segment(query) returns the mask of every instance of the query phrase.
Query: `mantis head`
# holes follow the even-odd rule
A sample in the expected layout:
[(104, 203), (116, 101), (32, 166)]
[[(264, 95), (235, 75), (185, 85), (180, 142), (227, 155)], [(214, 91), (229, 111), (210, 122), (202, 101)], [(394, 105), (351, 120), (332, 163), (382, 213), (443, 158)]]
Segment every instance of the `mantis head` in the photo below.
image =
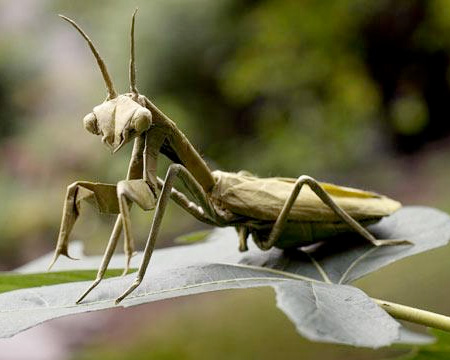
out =
[(93, 111), (86, 115), (83, 120), (83, 124), (86, 130), (93, 134), (102, 136), (102, 141), (113, 153), (117, 151), (125, 144), (149, 129), (152, 123), (152, 114), (142, 103), (136, 85), (134, 43), (134, 29), (136, 10), (133, 14), (131, 28), (131, 53), (130, 68), (129, 72), (130, 76), (130, 93), (118, 95), (115, 90), (112, 81), (105, 64), (92, 42), (80, 27), (73, 20), (61, 15), (59, 16), (75, 27), (87, 42), (93, 54), (97, 61), (105, 82), (108, 94), (106, 100), (98, 106), (94, 107)]
[(93, 134), (102, 136), (102, 142), (110, 148), (113, 153), (119, 150), (125, 144), (149, 129), (152, 122), (152, 116), (150, 111), (133, 100), (130, 94), (119, 95), (115, 98), (107, 101), (95, 107), (92, 112), (86, 115), (83, 120), (85, 129)]

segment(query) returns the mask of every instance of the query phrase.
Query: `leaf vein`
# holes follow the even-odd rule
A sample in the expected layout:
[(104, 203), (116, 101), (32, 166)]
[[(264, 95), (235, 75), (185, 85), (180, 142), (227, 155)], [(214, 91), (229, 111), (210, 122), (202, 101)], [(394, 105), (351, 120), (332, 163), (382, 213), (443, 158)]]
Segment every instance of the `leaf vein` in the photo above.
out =
[(362, 260), (376, 250), (379, 247), (373, 247), (363, 254), (357, 258), (351, 263), (347, 269), (343, 274), (340, 279), (339, 278), (338, 284), (342, 284), (345, 280), (345, 279), (352, 269)]
[(322, 266), (320, 264), (311, 254), (307, 253), (305, 254), (308, 256), (312, 263), (316, 268), (324, 280), (324, 282), (331, 284), (332, 283)]

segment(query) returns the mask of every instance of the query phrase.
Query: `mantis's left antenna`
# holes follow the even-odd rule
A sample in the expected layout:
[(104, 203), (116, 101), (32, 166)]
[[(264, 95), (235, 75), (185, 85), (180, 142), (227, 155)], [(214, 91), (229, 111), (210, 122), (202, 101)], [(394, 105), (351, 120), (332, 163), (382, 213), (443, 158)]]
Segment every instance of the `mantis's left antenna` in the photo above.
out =
[(93, 54), (96, 59), (104, 79), (107, 88), (108, 94), (108, 99), (112, 99), (118, 96), (116, 92), (111, 78), (107, 69), (106, 65), (103, 60), (100, 56), (97, 50), (90, 39), (86, 34), (74, 21), (67, 17), (63, 15), (58, 15), (63, 19), (70, 23), (83, 37), (87, 42)]
[(135, 17), (138, 10), (138, 8), (136, 8), (132, 16), (131, 28), (130, 35), (130, 57), (129, 72), (130, 90), (133, 94), (133, 95), (137, 96), (138, 95), (138, 91), (136, 87), (136, 77), (135, 56), (135, 38), (134, 34), (135, 24)]

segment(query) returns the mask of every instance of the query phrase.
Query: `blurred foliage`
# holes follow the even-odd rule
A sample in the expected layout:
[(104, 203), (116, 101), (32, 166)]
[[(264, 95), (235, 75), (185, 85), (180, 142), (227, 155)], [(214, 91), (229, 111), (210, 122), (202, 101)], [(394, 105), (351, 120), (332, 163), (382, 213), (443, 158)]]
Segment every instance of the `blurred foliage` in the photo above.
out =
[[(447, 72), (450, 41), (445, 40), (450, 21), (442, 1), (298, 1), (244, 1), (224, 0), (166, 1), (158, 0), (150, 5), (141, 0), (137, 24), (138, 87), (169, 115), (208, 159), (212, 167), (233, 171), (247, 169), (260, 175), (296, 176), (305, 173), (327, 180), (342, 180), (351, 185), (365, 184), (382, 192), (392, 187), (393, 181), (386, 181), (386, 187), (379, 186), (387, 177), (371, 178), (380, 171), (388, 173), (401, 184), (393, 157), (398, 157), (396, 150), (417, 152), (432, 139), (448, 134), (447, 105), (450, 95)], [(0, 217), (2, 233), (0, 259), (10, 267), (36, 256), (42, 247), (49, 249), (56, 235), (65, 186), (78, 179), (114, 182), (124, 177), (130, 145), (112, 158), (97, 139), (83, 130), (80, 119), (105, 97), (103, 84), (94, 60), (79, 35), (56, 17), (57, 11), (75, 18), (93, 39), (109, 66), (118, 88), (126, 92), (128, 51), (129, 4), (118, 1), (78, 2), (50, 0), (42, 3), (26, 2), (27, 12), (22, 11), (24, 4), (2, 3), (1, 29), (5, 40), (0, 41), (0, 104), (3, 110), (0, 128), (0, 191), (3, 201)], [(98, 251), (104, 246), (112, 221), (111, 216), (98, 216), (86, 206), (87, 216), (82, 216), (73, 236), (90, 239), (88, 250)], [(194, 221), (172, 208), (166, 220), (169, 224), (176, 216), (179, 226), (161, 235), (165, 240), (193, 227)], [(136, 233), (145, 234), (149, 228), (149, 216), (134, 209)], [(160, 172), (164, 173), (167, 162), (162, 162)], [(19, 246), (24, 243), (29, 245), (19, 253)], [(448, 154), (447, 140), (442, 152)]]
[[(81, 125), (82, 117), (105, 98), (105, 90), (94, 60), (81, 38), (55, 15), (60, 12), (75, 19), (93, 39), (107, 63), (119, 90), (127, 91), (129, 24), (134, 5), (139, 7), (136, 29), (138, 78), (138, 88), (173, 119), (213, 167), (231, 171), (246, 169), (261, 175), (297, 176), (307, 174), (326, 180), (372, 189), (392, 196), (404, 202), (432, 205), (450, 212), (449, 166), (450, 148), (450, 70), (450, 7), (447, 0), (301, 0), (189, 0), (119, 1), (22, 0), (0, 2), (0, 230), (0, 270), (10, 269), (52, 249), (56, 240), (66, 186), (76, 180), (115, 182), (124, 177), (131, 148), (127, 147), (112, 157), (97, 138), (85, 132)], [(114, 218), (97, 214), (86, 205), (72, 237), (84, 240), (89, 252), (103, 251)], [(178, 235), (203, 226), (172, 205), (164, 221), (159, 245), (163, 246)], [(132, 209), (133, 229), (142, 246), (150, 226), (151, 215)], [(167, 162), (161, 161), (160, 172), (164, 173)]]

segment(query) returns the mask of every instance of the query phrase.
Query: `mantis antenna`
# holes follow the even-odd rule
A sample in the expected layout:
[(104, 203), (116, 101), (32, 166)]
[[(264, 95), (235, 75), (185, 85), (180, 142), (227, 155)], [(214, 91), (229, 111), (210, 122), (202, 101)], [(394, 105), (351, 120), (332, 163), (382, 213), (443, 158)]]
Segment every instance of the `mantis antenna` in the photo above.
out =
[(130, 59), (129, 72), (130, 90), (133, 94), (134, 96), (138, 96), (138, 91), (136, 87), (136, 77), (135, 56), (135, 39), (134, 35), (135, 21), (135, 17), (138, 10), (138, 8), (136, 8), (132, 16), (131, 28), (130, 35), (130, 45), (131, 43), (130, 52)]
[[(108, 99), (112, 99), (118, 97), (116, 92), (112, 81), (107, 69), (106, 65), (92, 42), (86, 34), (74, 21), (67, 17), (63, 15), (58, 15), (63, 19), (70, 23), (83, 37), (87, 42), (93, 54), (96, 59), (104, 79), (107, 88), (108, 94)], [(134, 14), (133, 16), (133, 24), (134, 22)]]

